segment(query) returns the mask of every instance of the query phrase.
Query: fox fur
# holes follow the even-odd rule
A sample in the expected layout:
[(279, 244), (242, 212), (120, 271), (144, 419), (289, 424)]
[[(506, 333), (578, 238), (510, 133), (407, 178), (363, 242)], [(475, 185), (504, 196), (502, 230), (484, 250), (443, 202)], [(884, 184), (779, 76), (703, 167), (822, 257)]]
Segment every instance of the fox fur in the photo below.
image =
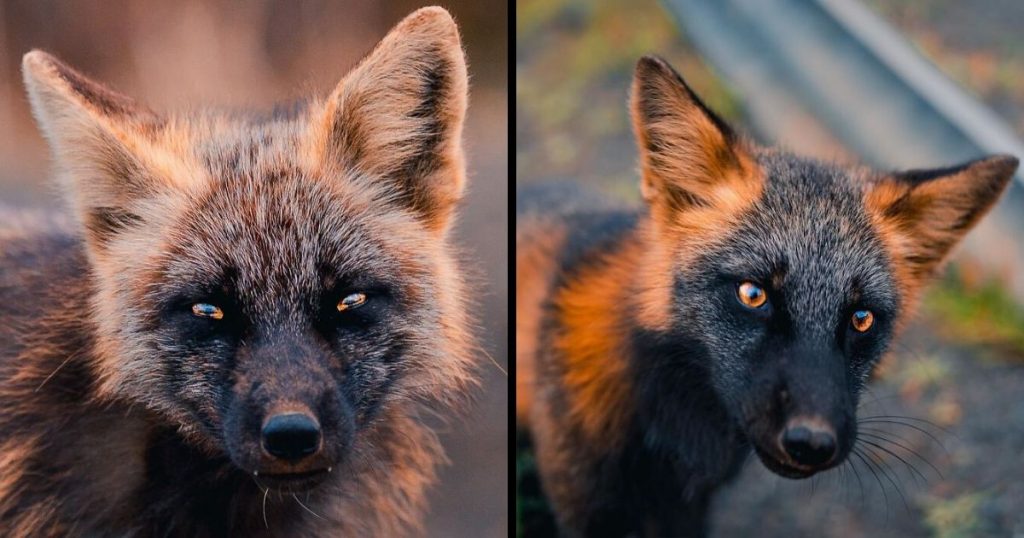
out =
[[(23, 59), (24, 79), (35, 116), (52, 149), (58, 187), (68, 203), (65, 216), (5, 212), (0, 229), (0, 532), (5, 536), (401, 536), (420, 531), (427, 489), (443, 456), (437, 437), (420, 417), (461, 402), (473, 380), (472, 341), (462, 274), (449, 235), (466, 180), (461, 131), (467, 106), (467, 70), (457, 27), (447, 11), (434, 7), (416, 10), (399, 24), (326, 96), (270, 113), (203, 112), (160, 114), (85, 77), (47, 53), (32, 50)], [(260, 420), (273, 410), (308, 408), (322, 427), (323, 450), (299, 462), (272, 461), (260, 447)], [(199, 319), (190, 305), (211, 303), (222, 309), (223, 319)], [(350, 293), (362, 293), (366, 303), (346, 314), (336, 305)]]
[[(518, 194), (516, 245), (516, 427), (531, 440), (542, 487), (564, 536), (701, 536), (707, 533), (707, 511), (715, 490), (732, 478), (752, 450), (772, 472), (799, 479), (841, 464), (857, 440), (856, 402), (871, 372), (912, 311), (923, 287), (956, 243), (998, 199), (1018, 165), (1014, 156), (992, 156), (947, 169), (887, 172), (821, 162), (757, 144), (741, 136), (704, 105), (676, 72), (661, 59), (646, 56), (636, 65), (630, 108), (640, 155), (642, 209), (587, 202), (585, 191), (564, 185), (528, 188)], [(834, 433), (831, 460), (814, 465), (797, 462), (780, 439), (790, 420)], [(746, 281), (763, 288), (764, 304), (751, 307), (737, 299)], [(853, 322), (870, 316), (874, 323), (861, 333)]]

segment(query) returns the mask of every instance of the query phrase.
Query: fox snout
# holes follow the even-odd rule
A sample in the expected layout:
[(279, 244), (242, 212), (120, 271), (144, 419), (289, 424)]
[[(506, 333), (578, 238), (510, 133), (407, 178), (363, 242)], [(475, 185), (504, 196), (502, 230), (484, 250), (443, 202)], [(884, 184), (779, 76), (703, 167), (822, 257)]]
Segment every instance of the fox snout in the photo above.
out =
[(855, 396), (851, 393), (842, 358), (827, 356), (781, 361), (782, 365), (775, 373), (775, 383), (767, 383), (762, 386), (773, 386), (763, 397), (768, 403), (748, 407), (761, 410), (753, 417), (747, 417), (748, 433), (758, 454), (768, 468), (781, 475), (793, 478), (803, 478), (839, 465), (849, 453), (855, 437)]
[(299, 342), (291, 340), (253, 347), (250, 354), (242, 354), (237, 368), (235, 394), (225, 421), (225, 438), (227, 450), (235, 466), (256, 477), (263, 486), (286, 486), (291, 489), (311, 487), (342, 463), (351, 445), (355, 429), (354, 412), (344, 396), (332, 366), (336, 361), (313, 341)]
[(229, 455), (237, 467), (254, 476), (264, 485), (287, 486), (292, 489), (310, 487), (316, 484), (343, 461), (351, 445), (355, 427), (351, 412), (336, 390), (323, 390), (310, 397), (309, 391), (296, 391), (286, 397), (261, 394), (261, 387), (246, 397), (239, 398), (229, 414), (225, 434)]

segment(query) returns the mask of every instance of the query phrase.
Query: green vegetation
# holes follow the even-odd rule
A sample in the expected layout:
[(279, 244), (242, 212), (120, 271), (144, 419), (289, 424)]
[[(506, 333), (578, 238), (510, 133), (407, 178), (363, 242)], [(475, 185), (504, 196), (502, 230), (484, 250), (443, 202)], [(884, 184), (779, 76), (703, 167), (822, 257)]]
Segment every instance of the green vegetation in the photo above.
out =
[(980, 519), (977, 511), (987, 495), (976, 492), (961, 495), (948, 500), (936, 500), (929, 503), (925, 511), (925, 522), (933, 532), (936, 538), (965, 538), (978, 535), (980, 528)]
[(516, 470), (516, 531), (518, 537), (541, 536), (555, 535), (554, 519), (549, 507), (541, 491), (536, 469), (535, 460), (529, 446), (517, 435)]
[(670, 61), (714, 108), (727, 118), (734, 119), (740, 114), (738, 106), (719, 80), (682, 39), (675, 24), (655, 0), (608, 0), (601, 2), (582, 0), (521, 0), (517, 5), (516, 81), (517, 131), (517, 181), (575, 177), (627, 201), (638, 199), (632, 134), (627, 107), (627, 97), (635, 61), (644, 54), (658, 54)]
[(923, 302), (923, 313), (939, 327), (937, 333), (958, 344), (970, 344), (988, 347), (1014, 358), (1024, 358), (1024, 308), (1015, 302), (1000, 280), (992, 277), (968, 278), (968, 272), (956, 266), (950, 268), (945, 277), (931, 286)]

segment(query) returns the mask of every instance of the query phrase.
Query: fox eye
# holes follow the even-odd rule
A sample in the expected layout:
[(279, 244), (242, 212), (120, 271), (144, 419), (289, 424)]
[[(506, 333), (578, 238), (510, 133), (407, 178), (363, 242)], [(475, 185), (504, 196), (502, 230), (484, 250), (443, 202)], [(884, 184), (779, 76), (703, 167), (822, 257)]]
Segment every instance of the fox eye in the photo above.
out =
[(764, 305), (767, 301), (767, 296), (763, 288), (752, 282), (748, 281), (744, 281), (738, 286), (737, 295), (740, 302), (744, 305), (750, 308), (758, 308)]
[(224, 317), (224, 312), (220, 307), (206, 303), (197, 303), (192, 305), (191, 309), (193, 314), (198, 317), (220, 320)]
[(868, 310), (859, 310), (854, 312), (851, 318), (851, 326), (857, 331), (862, 333), (868, 331), (872, 326), (874, 322), (874, 316), (872, 312)]
[(340, 312), (346, 312), (358, 308), (367, 302), (367, 296), (363, 293), (351, 293), (342, 298), (337, 305), (337, 310)]

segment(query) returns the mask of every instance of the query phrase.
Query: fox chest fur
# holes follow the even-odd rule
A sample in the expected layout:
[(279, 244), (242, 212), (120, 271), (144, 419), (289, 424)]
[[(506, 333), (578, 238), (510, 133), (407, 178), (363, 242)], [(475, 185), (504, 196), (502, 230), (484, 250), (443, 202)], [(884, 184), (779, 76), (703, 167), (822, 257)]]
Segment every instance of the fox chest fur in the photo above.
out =
[(806, 159), (743, 139), (704, 105), (676, 73), (659, 58), (643, 58), (635, 71), (631, 105), (640, 155), (644, 208), (621, 211), (578, 190), (555, 187), (528, 188), (517, 202), (516, 279), (517, 425), (533, 444), (540, 481), (562, 533), (568, 536), (701, 536), (707, 533), (707, 511), (715, 491), (736, 473), (743, 459), (752, 451), (769, 470), (788, 478), (805, 478), (841, 465), (857, 444), (857, 404), (869, 375), (912, 310), (921, 289), (956, 243), (996, 201), (1018, 165), (1015, 157), (995, 156), (946, 169), (885, 172)]
[(93, 82), (41, 51), (26, 54), (23, 68), (34, 112), (51, 146), (70, 217), (4, 211), (0, 236), (0, 533), (9, 536), (330, 536), (403, 535), (416, 531), (442, 453), (436, 436), (420, 419), (421, 412), (446, 409), (462, 401), (473, 381), (470, 337), (462, 282), (448, 232), (466, 177), (460, 140), (467, 96), (465, 63), (454, 21), (443, 9), (425, 7), (406, 18), (323, 100), (311, 99), (285, 113), (244, 115), (206, 111), (178, 117), (158, 114)]

